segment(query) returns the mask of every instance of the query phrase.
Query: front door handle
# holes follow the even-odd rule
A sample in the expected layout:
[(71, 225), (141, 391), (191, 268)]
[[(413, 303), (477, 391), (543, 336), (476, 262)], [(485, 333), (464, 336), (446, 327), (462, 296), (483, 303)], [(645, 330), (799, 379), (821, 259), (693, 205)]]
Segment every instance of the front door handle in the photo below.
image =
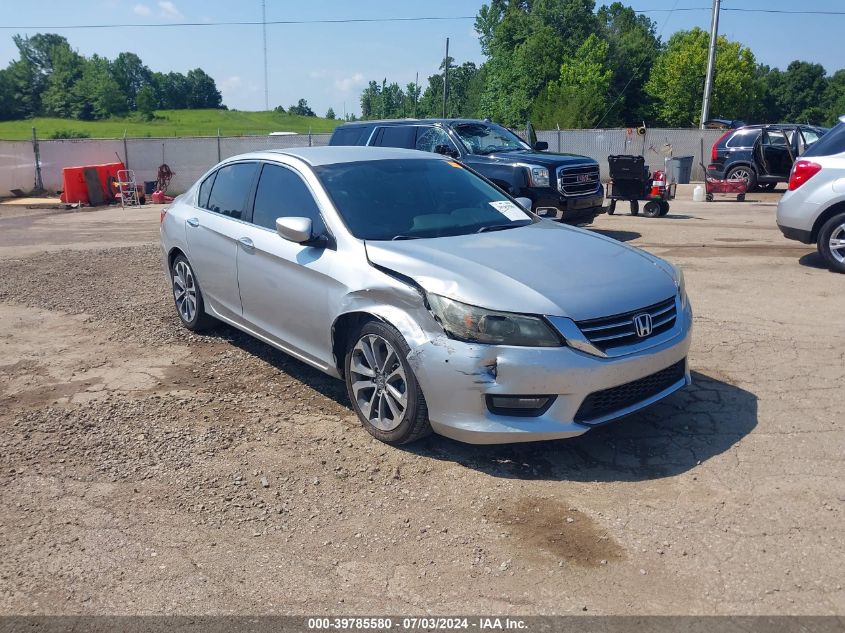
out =
[(250, 238), (246, 237), (242, 237), (237, 240), (243, 247), (244, 247), (248, 249), (254, 249), (254, 244), (252, 240)]
[(199, 222), (198, 218), (188, 218), (186, 221), (189, 226), (193, 227), (197, 227), (199, 226)]

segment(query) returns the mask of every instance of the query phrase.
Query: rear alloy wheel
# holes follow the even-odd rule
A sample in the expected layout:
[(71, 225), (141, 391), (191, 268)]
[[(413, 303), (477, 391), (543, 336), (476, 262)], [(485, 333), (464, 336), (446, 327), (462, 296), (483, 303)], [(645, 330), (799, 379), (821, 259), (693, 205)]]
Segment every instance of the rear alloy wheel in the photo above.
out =
[(829, 219), (822, 227), (819, 233), (817, 246), (820, 253), (828, 265), (834, 272), (845, 273), (845, 213), (840, 213)]
[(660, 202), (655, 200), (649, 200), (644, 206), (643, 211), (643, 215), (650, 218), (655, 218), (660, 216), (661, 208)]
[(345, 361), (345, 373), (348, 395), (359, 418), (368, 432), (381, 441), (396, 445), (411, 442), (431, 433), (426, 402), (415, 376), (407, 360), (410, 349), (400, 333), (391, 326), (377, 321), (371, 321), (363, 326), (348, 350)]
[(174, 259), (171, 269), (171, 276), (174, 301), (180, 320), (185, 327), (193, 331), (199, 331), (209, 326), (213, 319), (205, 313), (203, 297), (195, 276), (189, 262), (182, 254)]
[(732, 168), (727, 174), (727, 180), (736, 180), (738, 179), (745, 180), (747, 184), (747, 191), (750, 192), (754, 190), (757, 186), (757, 175), (753, 168), (742, 165)]

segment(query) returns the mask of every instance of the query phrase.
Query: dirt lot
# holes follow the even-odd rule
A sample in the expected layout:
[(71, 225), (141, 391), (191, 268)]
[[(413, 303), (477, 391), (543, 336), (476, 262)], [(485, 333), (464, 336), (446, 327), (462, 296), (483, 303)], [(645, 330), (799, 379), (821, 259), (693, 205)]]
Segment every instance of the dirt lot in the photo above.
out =
[(696, 384), (650, 410), (569, 441), (479, 448), (435, 437), (401, 450), (377, 443), (358, 426), (339, 383), (225, 326), (199, 337), (179, 327), (158, 262), (158, 208), (72, 212), (0, 208), (0, 600), (0, 613), (96, 614), (101, 613), (406, 613), (844, 614), (845, 474), (842, 394), (845, 381), (845, 278), (825, 271), (812, 248), (783, 240), (774, 223), (775, 195), (756, 195), (757, 202), (675, 203), (666, 219), (600, 216), (594, 228), (682, 264), (696, 315), (691, 363)]

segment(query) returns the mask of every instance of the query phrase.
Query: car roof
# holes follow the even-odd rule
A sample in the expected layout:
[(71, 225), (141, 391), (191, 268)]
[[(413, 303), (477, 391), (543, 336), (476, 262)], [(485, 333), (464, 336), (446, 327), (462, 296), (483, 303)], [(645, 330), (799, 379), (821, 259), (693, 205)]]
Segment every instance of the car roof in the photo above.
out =
[(352, 163), (365, 161), (397, 159), (444, 160), (442, 156), (428, 152), (407, 149), (383, 147), (353, 146), (321, 146), (319, 147), (308, 147), (266, 150), (233, 156), (230, 160), (242, 160), (246, 159), (265, 160), (273, 160), (282, 155), (295, 157), (312, 166), (317, 166), (342, 163)]
[(403, 119), (391, 119), (375, 120), (357, 121), (344, 123), (337, 127), (351, 127), (380, 125), (378, 126), (405, 125), (428, 124), (445, 124), (450, 125), (466, 123), (481, 123), (493, 125), (498, 125), (493, 122), (488, 120), (461, 118), (407, 118)]

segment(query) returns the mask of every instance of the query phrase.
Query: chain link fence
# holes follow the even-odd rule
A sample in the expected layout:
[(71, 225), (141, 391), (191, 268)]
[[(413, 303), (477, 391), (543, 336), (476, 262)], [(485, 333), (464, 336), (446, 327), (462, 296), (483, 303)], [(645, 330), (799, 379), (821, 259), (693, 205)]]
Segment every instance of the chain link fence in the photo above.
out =
[[(137, 182), (156, 180), (159, 166), (166, 163), (174, 173), (168, 193), (182, 193), (208, 169), (221, 160), (243, 153), (262, 150), (327, 145), (331, 134), (296, 134), (234, 137), (198, 137), (46, 140), (38, 141), (43, 186), (48, 191), (59, 191), (62, 187), (62, 169), (66, 167), (107, 163), (121, 160), (135, 171)], [(648, 129), (643, 137), (624, 129), (572, 130), (538, 131), (538, 140), (548, 142), (550, 151), (586, 155), (598, 161), (604, 178), (608, 175), (607, 156), (617, 154), (643, 154), (651, 169), (663, 169), (665, 157), (693, 156), (692, 180), (703, 180), (704, 174), (698, 162), (708, 163), (707, 152), (722, 132), (718, 130), (676, 129)], [(0, 196), (8, 196), (13, 189), (28, 191), (35, 188), (36, 177), (35, 148), (31, 141), (0, 141)], [(701, 156), (701, 141), (704, 145), (705, 157)]]

